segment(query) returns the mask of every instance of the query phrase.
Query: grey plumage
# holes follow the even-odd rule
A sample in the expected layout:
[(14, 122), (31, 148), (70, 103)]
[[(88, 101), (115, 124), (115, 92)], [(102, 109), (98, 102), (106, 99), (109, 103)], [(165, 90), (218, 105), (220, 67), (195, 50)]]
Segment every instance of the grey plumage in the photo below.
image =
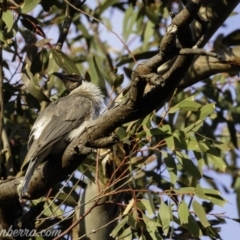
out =
[[(34, 171), (43, 160), (49, 155), (55, 155), (63, 152), (69, 143), (75, 138), (79, 136), (89, 122), (97, 118), (105, 106), (104, 103), (103, 96), (99, 88), (95, 85), (91, 83), (83, 81), (81, 85), (72, 91), (69, 95), (58, 100), (52, 103), (43, 111), (40, 114), (36, 120), (32, 128), (29, 139), (29, 149), (22, 166), (22, 171), (28, 166), (22, 186), (20, 197), (28, 196), (29, 198), (27, 191), (29, 183)], [(56, 73), (54, 74), (63, 79), (76, 79), (76, 75), (67, 75)]]

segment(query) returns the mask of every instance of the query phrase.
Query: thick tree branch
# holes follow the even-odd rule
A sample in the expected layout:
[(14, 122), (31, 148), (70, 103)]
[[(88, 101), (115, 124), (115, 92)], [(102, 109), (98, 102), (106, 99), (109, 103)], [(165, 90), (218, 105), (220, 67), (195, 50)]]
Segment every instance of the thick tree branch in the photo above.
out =
[(213, 52), (217, 54), (220, 59), (211, 57), (209, 56), (202, 56), (196, 57), (194, 62), (189, 69), (181, 82), (178, 87), (178, 91), (181, 91), (186, 88), (212, 75), (223, 72), (233, 73), (237, 74), (236, 73), (240, 71), (240, 46), (237, 46), (233, 48), (226, 48), (228, 47), (223, 48), (213, 51)]

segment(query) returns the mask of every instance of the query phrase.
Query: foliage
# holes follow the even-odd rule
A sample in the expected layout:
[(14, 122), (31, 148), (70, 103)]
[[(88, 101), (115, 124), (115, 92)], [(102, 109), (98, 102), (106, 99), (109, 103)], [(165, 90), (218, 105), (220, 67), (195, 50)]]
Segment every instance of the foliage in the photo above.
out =
[[(237, 127), (240, 117), (240, 99), (237, 94), (240, 86), (237, 77), (226, 74), (218, 74), (194, 87), (173, 95), (164, 108), (153, 112), (144, 118), (123, 125), (115, 131), (121, 140), (111, 150), (110, 161), (114, 161), (117, 170), (111, 173), (117, 177), (107, 176), (102, 166), (96, 166), (96, 160), (103, 160), (99, 151), (89, 156), (69, 180), (53, 187), (50, 197), (41, 199), (45, 201), (45, 209), (38, 222), (37, 230), (41, 230), (54, 225), (64, 230), (68, 228), (74, 220), (79, 207), (79, 195), (89, 181), (94, 181), (94, 175), (100, 182), (107, 182), (109, 186), (114, 186), (124, 175), (125, 183), (124, 188), (114, 189), (115, 193), (125, 192), (122, 207), (122, 213), (118, 220), (118, 224), (110, 235), (122, 239), (154, 239), (177, 238), (190, 235), (197, 238), (206, 235), (213, 239), (219, 238), (219, 229), (215, 226), (223, 223), (226, 216), (220, 216), (211, 212), (215, 205), (222, 206), (226, 203), (219, 192), (228, 190), (222, 181), (212, 178), (211, 173), (226, 174), (232, 177), (232, 185), (238, 195), (240, 194), (237, 160), (237, 149), (239, 145)], [(20, 171), (20, 167), (27, 150), (28, 135), (38, 112), (44, 109), (48, 103), (65, 95), (65, 88), (51, 73), (61, 69), (66, 72), (82, 74), (86, 78), (99, 85), (106, 96), (106, 101), (110, 104), (116, 96), (119, 101), (123, 97), (131, 80), (131, 74), (136, 62), (126, 49), (127, 45), (137, 61), (147, 59), (155, 54), (166, 30), (170, 11), (177, 11), (179, 6), (175, 1), (157, 1), (150, 4), (144, 4), (140, 1), (127, 1), (105, 0), (98, 4), (88, 1), (75, 15), (63, 49), (56, 48), (54, 43), (62, 28), (67, 1), (49, 0), (25, 0), (9, 6), (4, 11), (2, 17), (4, 31), (0, 33), (0, 39), (4, 44), (3, 66), (4, 74), (4, 128), (7, 134), (11, 150), (10, 159), (5, 157), (1, 170), (1, 177), (7, 177), (9, 160), (13, 163), (14, 175)], [(225, 44), (232, 44), (233, 34), (222, 39)], [(111, 41), (118, 41), (118, 49), (113, 48)], [(122, 22), (115, 20), (119, 16)], [(235, 40), (234, 44), (239, 44), (239, 40)], [(34, 200), (34, 205), (41, 200)], [(103, 191), (102, 198), (107, 192)], [(122, 26), (122, 30), (115, 29)]]

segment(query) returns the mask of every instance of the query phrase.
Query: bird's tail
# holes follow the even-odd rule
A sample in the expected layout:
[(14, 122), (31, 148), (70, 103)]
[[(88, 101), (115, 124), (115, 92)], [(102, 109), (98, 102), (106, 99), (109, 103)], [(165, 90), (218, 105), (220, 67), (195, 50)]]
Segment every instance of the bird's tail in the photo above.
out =
[(22, 189), (21, 187), (20, 197), (21, 199), (25, 197), (29, 198), (30, 197), (28, 192), (27, 192), (29, 185), (29, 183), (33, 174), (34, 170), (38, 167), (39, 164), (36, 158), (34, 159), (32, 159), (29, 163), (27, 170), (25, 174), (24, 179), (22, 183)]

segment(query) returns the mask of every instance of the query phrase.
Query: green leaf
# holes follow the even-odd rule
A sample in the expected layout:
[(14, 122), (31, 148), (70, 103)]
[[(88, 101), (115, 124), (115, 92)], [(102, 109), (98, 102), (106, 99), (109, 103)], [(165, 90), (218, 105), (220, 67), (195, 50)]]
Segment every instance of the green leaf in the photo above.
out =
[(153, 201), (153, 197), (150, 191), (147, 191), (147, 194), (149, 202), (150, 205), (154, 215), (156, 214), (155, 210), (155, 206)]
[(205, 105), (200, 109), (199, 120), (205, 120), (207, 116), (211, 113), (212, 113), (215, 108), (215, 104), (214, 103), (210, 103), (210, 104)]
[(210, 148), (209, 143), (205, 141), (203, 142), (198, 142), (199, 148), (202, 152), (207, 152)]
[(193, 101), (192, 101), (188, 99), (183, 100), (185, 101), (180, 102), (177, 106), (181, 109), (187, 111), (197, 111), (201, 106), (200, 104), (194, 101), (194, 98)]
[(34, 75), (38, 73), (42, 72), (48, 68), (49, 62), (49, 54), (47, 50), (45, 49), (43, 49), (37, 53), (32, 61), (32, 64), (30, 69), (33, 74)]
[(8, 11), (4, 11), (2, 15), (2, 18), (5, 23), (7, 28), (7, 32), (11, 32), (10, 31), (12, 28), (14, 23), (14, 19), (11, 11), (7, 10)]
[(146, 14), (150, 21), (152, 21), (152, 23), (157, 24), (159, 23), (159, 15), (155, 13), (151, 7), (146, 5), (145, 8)]
[(160, 227), (160, 224), (156, 222), (156, 218), (152, 219), (148, 218), (147, 216), (143, 214), (143, 219), (146, 225), (148, 233), (149, 233), (153, 240), (162, 240), (162, 238), (160, 234), (159, 235), (158, 227)]
[(141, 235), (139, 240), (147, 240), (143, 234)]
[(230, 150), (231, 148), (225, 143), (220, 142), (216, 141), (215, 141), (211, 144), (213, 144), (213, 146), (218, 148), (222, 151), (226, 152)]
[(220, 206), (224, 206), (224, 205), (227, 201), (222, 197), (220, 192), (218, 190), (206, 188), (203, 188), (203, 190), (205, 194), (206, 198), (207, 196), (206, 200), (207, 199), (213, 203)]
[(120, 240), (132, 240), (132, 234), (131, 227), (129, 227), (125, 229), (122, 234), (119, 234), (121, 235), (117, 238)]
[(197, 237), (198, 237), (198, 238), (202, 236), (202, 232), (194, 217), (190, 214), (188, 219), (188, 223), (186, 225), (187, 230), (193, 235), (191, 236)]
[(235, 122), (231, 121), (226, 121), (230, 135), (231, 139), (232, 142), (235, 147), (238, 148), (237, 137), (237, 133), (235, 127)]
[(151, 128), (150, 131), (150, 135), (153, 136), (159, 135), (163, 135), (163, 137), (168, 137), (172, 136), (171, 129), (169, 125), (164, 125), (164, 127), (156, 128)]
[(197, 195), (200, 199), (204, 199), (208, 200), (214, 204), (221, 206), (223, 206), (226, 202), (226, 200), (225, 199), (221, 197), (220, 192), (214, 189), (201, 188), (201, 186), (199, 185), (197, 185), (196, 190), (196, 197)]
[(192, 132), (197, 132), (200, 128), (201, 126), (202, 128), (203, 120), (197, 120), (197, 121), (193, 123), (185, 128), (182, 129), (183, 131), (187, 133), (191, 131)]
[(164, 140), (165, 140), (167, 145), (170, 150), (173, 150), (175, 146), (174, 139), (172, 134), (172, 130), (170, 126), (171, 125), (163, 125), (162, 127), (157, 130), (158, 132), (159, 130), (159, 134), (164, 135), (166, 136), (164, 136)]
[(111, 237), (115, 238), (120, 230), (121, 230), (128, 221), (128, 215), (126, 215), (118, 224), (112, 231), (110, 234)]
[(195, 193), (195, 188), (193, 187), (184, 187), (182, 188), (173, 190), (178, 194), (185, 194), (194, 195)]
[(124, 80), (124, 76), (122, 73), (121, 75), (117, 75), (115, 79), (114, 78), (114, 83), (113, 84), (115, 89), (118, 87), (120, 87)]
[[(38, 235), (34, 238), (37, 240), (43, 240), (45, 239)], [(43, 231), (44, 231), (44, 230), (43, 229)]]
[(126, 129), (122, 127), (119, 127), (117, 130), (116, 135), (121, 139), (122, 139), (126, 137), (127, 137)]
[(151, 118), (152, 114), (150, 114), (146, 116), (143, 120), (142, 125), (144, 129), (144, 130), (152, 128), (151, 127)]
[(155, 155), (151, 155), (151, 156), (142, 157), (138, 157), (136, 156), (132, 158), (131, 159), (131, 165), (136, 166), (140, 168), (140, 167), (145, 166), (151, 163), (156, 160), (156, 156)]
[(155, 215), (155, 211), (154, 206), (153, 207), (149, 200), (145, 199), (141, 199), (141, 201), (147, 211), (149, 215)]
[(222, 39), (222, 43), (227, 46), (232, 46), (239, 45), (240, 43), (240, 29), (238, 29), (234, 31), (229, 34)]
[(46, 203), (44, 205), (44, 215), (48, 217), (58, 216), (62, 216), (63, 212), (61, 208), (60, 209), (58, 204), (57, 206), (53, 201), (49, 199), (45, 199)]
[(188, 136), (186, 140), (187, 146), (187, 150), (198, 151), (200, 150), (199, 145), (199, 143), (195, 136), (190, 136), (192, 135)]
[(195, 101), (195, 97), (193, 96), (190, 97), (185, 99), (169, 109), (169, 113), (174, 113), (180, 110), (181, 108), (181, 110), (190, 111), (195, 111), (200, 110), (198, 109), (202, 106), (200, 104)]
[(97, 63), (96, 58), (97, 57), (93, 56), (93, 64), (98, 77), (98, 78), (94, 80), (99, 82), (98, 83), (98, 84), (101, 90), (104, 94), (106, 94), (106, 90), (105, 81), (103, 75), (100, 70), (100, 68), (99, 68)]
[(171, 217), (168, 206), (164, 203), (165, 202), (161, 200), (159, 211), (159, 215), (162, 225), (162, 229), (165, 235), (167, 235), (169, 230)]
[(138, 224), (138, 214), (136, 209), (135, 211), (134, 211), (126, 216), (128, 216), (128, 225), (132, 227), (132, 228), (136, 228)]
[(27, 13), (31, 11), (39, 4), (41, 0), (24, 0), (24, 3), (21, 7), (21, 12), (23, 13)]
[(199, 184), (197, 184), (196, 189), (196, 196), (198, 196), (200, 198), (205, 199), (206, 197), (206, 196), (202, 188)]
[(240, 176), (239, 175), (235, 178), (234, 182), (233, 187), (235, 191), (240, 190)]
[(222, 158), (209, 153), (207, 153), (208, 158), (209, 158), (214, 165), (218, 168), (219, 168), (220, 171), (225, 172), (226, 168), (226, 165)]
[(167, 154), (167, 157), (164, 158), (164, 161), (167, 168), (167, 170), (170, 176), (170, 180), (172, 185), (172, 188), (175, 184), (177, 179), (177, 168), (174, 158), (171, 156), (173, 155)]
[(201, 174), (199, 170), (192, 161), (192, 160), (189, 159), (188, 155), (185, 155), (187, 154), (181, 152), (177, 152), (177, 158), (179, 162), (182, 166), (185, 171), (198, 180), (200, 180), (202, 178)]
[(27, 74), (23, 73), (22, 74), (22, 81), (23, 81), (26, 88), (30, 94), (40, 101), (44, 101), (48, 102), (50, 101), (42, 91), (39, 86), (38, 83), (40, 80), (37, 76), (33, 77), (34, 76), (30, 75), (31, 78), (29, 78)]
[(187, 149), (186, 136), (185, 132), (184, 132), (180, 130), (176, 129), (173, 133), (174, 140), (175, 144), (175, 146), (178, 150), (178, 148), (181, 149)]
[(129, 36), (132, 32), (134, 24), (136, 23), (138, 12), (136, 11), (134, 11), (134, 7), (131, 5), (129, 5), (126, 11), (125, 11), (123, 23), (123, 36), (125, 41), (127, 40)]
[(102, 4), (99, 6), (98, 12), (99, 16), (107, 9), (111, 7), (115, 4), (119, 2), (118, 0), (104, 0), (106, 1), (100, 3)]
[(61, 192), (57, 194), (57, 199), (64, 203), (65, 204), (72, 207), (77, 207), (78, 205), (78, 204), (72, 196), (63, 192)]
[(0, 40), (5, 43), (6, 41), (6, 40), (3, 34), (3, 31), (0, 31)]
[(80, 164), (79, 168), (80, 172), (84, 173), (84, 174), (87, 178), (93, 182), (95, 181), (95, 179), (92, 174), (91, 170), (92, 170), (88, 164), (84, 163), (82, 164)]
[(65, 54), (61, 51), (57, 49), (53, 49), (52, 47), (51, 52), (49, 58), (53, 57), (53, 58), (59, 67), (63, 69), (64, 71), (65, 72), (70, 74), (75, 73), (79, 75), (80, 75), (80, 73), (77, 67), (76, 67), (74, 62)]
[(180, 203), (178, 209), (178, 213), (181, 225), (187, 224), (188, 222), (189, 216), (189, 212), (187, 204), (184, 201)]
[(205, 210), (204, 209), (198, 202), (194, 200), (192, 206), (195, 213), (198, 217), (203, 226), (203, 227), (207, 228), (206, 227), (210, 226), (210, 224), (207, 219), (206, 216)]
[(145, 28), (143, 38), (143, 49), (147, 49), (147, 47), (150, 41), (150, 39), (153, 35), (155, 30), (154, 28), (154, 24), (150, 21), (148, 21)]
[(207, 188), (203, 188), (204, 193), (207, 194), (211, 194), (220, 196), (220, 191), (218, 190)]

